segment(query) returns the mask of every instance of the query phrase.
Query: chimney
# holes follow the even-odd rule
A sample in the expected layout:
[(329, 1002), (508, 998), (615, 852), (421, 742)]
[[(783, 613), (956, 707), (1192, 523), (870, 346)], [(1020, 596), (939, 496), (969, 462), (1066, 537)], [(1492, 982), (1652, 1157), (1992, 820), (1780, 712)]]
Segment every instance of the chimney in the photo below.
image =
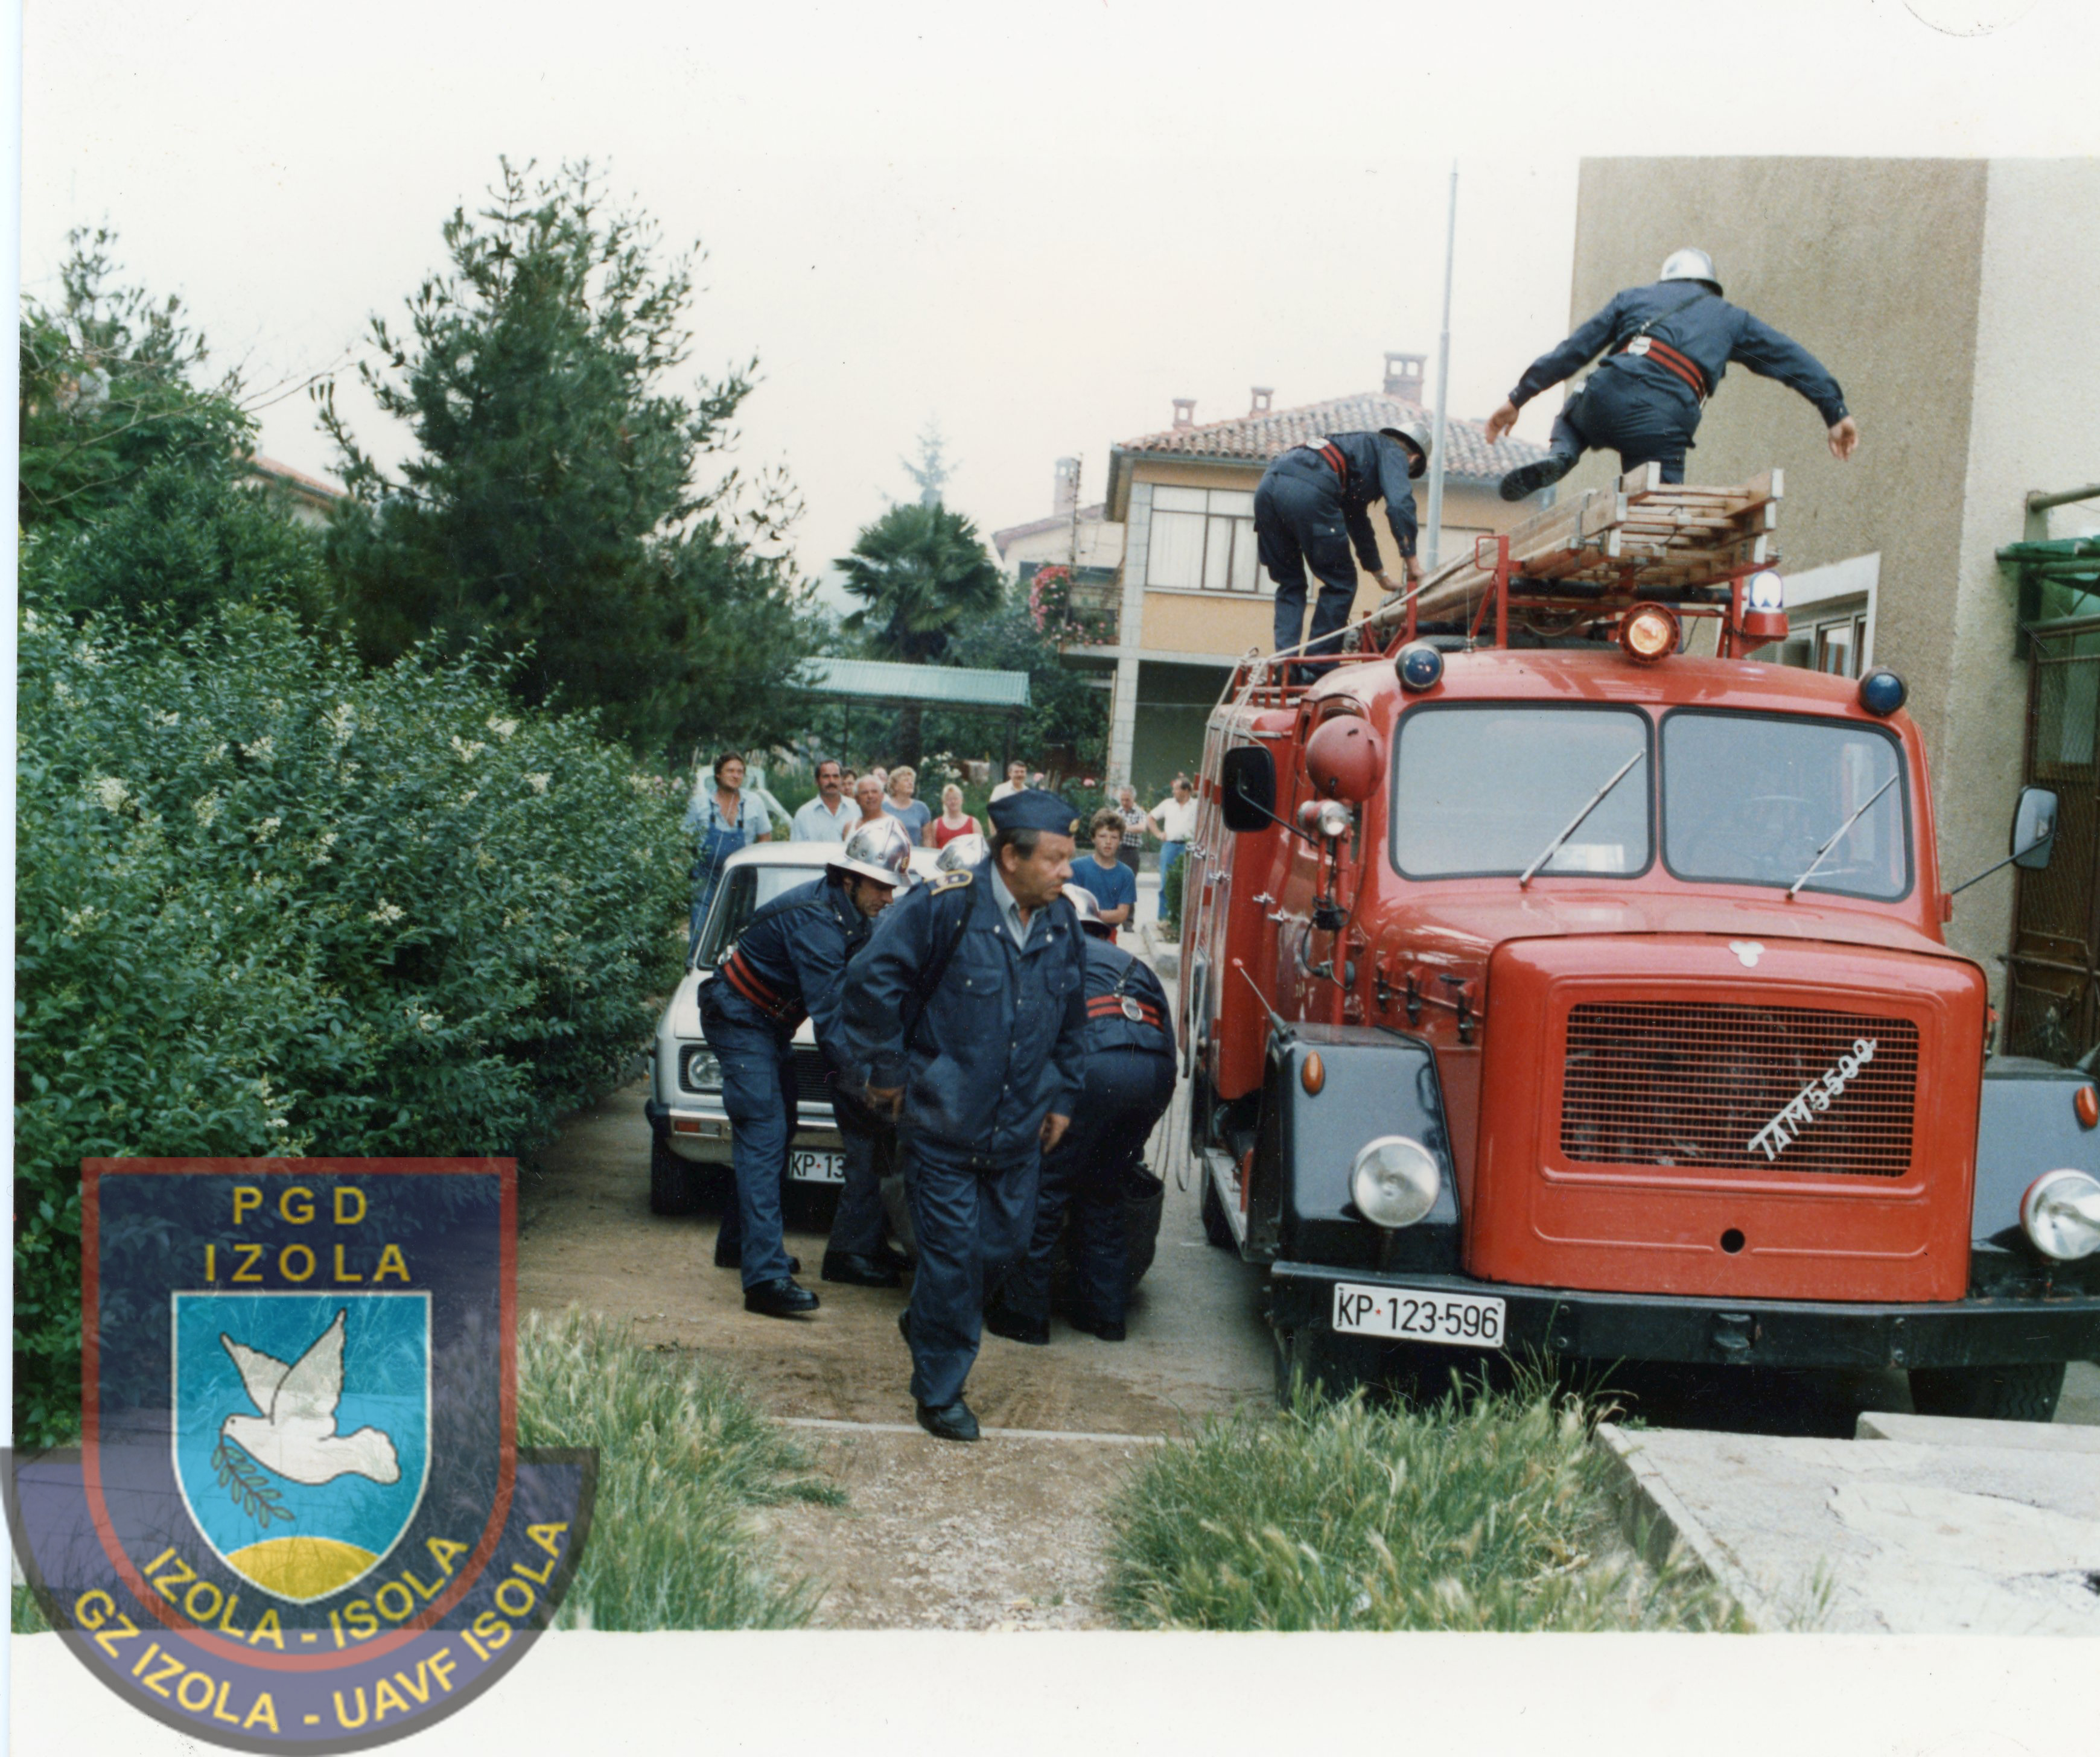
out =
[(1423, 400), (1423, 379), (1427, 355), (1388, 351), (1384, 356), (1383, 394), (1420, 405)]
[(1271, 387), (1252, 387), (1250, 415), (1264, 414), (1271, 412), (1273, 391)]
[(1194, 425), (1193, 412), (1196, 400), (1193, 398), (1176, 398), (1173, 399), (1174, 412), (1173, 428), (1177, 430), (1191, 428)]
[(1074, 456), (1057, 460), (1054, 467), (1053, 514), (1071, 513), (1078, 505), (1081, 460)]

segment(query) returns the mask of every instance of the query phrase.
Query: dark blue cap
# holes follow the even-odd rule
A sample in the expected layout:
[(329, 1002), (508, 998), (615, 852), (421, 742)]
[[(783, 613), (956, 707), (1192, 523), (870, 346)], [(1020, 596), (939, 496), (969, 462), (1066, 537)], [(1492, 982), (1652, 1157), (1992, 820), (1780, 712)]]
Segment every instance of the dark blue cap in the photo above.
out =
[(1078, 837), (1080, 821), (1070, 803), (1056, 794), (1041, 789), (1025, 789), (992, 802), (988, 810), (995, 830), (1005, 833), (1021, 830)]

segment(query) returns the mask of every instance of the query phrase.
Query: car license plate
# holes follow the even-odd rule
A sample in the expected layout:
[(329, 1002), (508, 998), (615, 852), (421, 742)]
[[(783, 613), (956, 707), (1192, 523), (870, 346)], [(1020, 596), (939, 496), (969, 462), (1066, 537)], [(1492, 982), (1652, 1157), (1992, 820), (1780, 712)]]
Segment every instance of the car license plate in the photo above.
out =
[(843, 1155), (838, 1152), (819, 1150), (798, 1150), (791, 1152), (789, 1165), (790, 1177), (793, 1181), (819, 1183), (843, 1184), (845, 1174)]
[(1499, 1298), (1343, 1283), (1335, 1285), (1332, 1324), (1335, 1331), (1411, 1341), (1465, 1347), (1499, 1349), (1506, 1345), (1506, 1302)]

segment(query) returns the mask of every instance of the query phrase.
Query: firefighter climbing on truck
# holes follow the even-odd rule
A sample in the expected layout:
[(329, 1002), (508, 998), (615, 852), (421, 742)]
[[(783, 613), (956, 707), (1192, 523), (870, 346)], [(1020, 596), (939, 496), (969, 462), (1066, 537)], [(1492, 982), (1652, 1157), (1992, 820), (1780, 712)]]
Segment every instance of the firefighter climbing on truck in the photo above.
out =
[[(1780, 473), (1728, 489), (1661, 486), (1652, 470), (1542, 513), (1356, 625), (1356, 643), (1305, 685), (1272, 658), (1243, 663), (1210, 722), (1185, 906), (1180, 993), (1190, 1149), (1211, 1239), (1268, 1266), (1269, 1314), (1286, 1367), (1335, 1380), (1382, 1373), (1393, 1361), (1529, 1351), (1572, 1360), (1906, 1370), (1921, 1411), (2048, 1420), (2068, 1360), (2100, 1356), (2100, 1089), (2084, 1071), (1992, 1058), (1986, 972), (1944, 942), (1957, 890), (1939, 873), (1925, 748), (1891, 671), (1855, 680), (1746, 660), (1786, 631), (1780, 579), (1766, 569)], [(2031, 787), (2018, 795), (2010, 861), (2047, 864), (2057, 801)], [(1691, 619), (1714, 626), (1711, 658), (1686, 650)]]
[(1703, 410), (1732, 361), (1787, 385), (1811, 403), (1825, 424), (1829, 451), (1840, 461), (1851, 458), (1860, 436), (1836, 380), (1806, 348), (1724, 298), (1710, 258), (1701, 249), (1687, 247), (1671, 253), (1652, 284), (1622, 290), (1562, 343), (1533, 362), (1486, 424), (1488, 441), (1494, 444), (1512, 429), (1522, 405), (1604, 353), (1606, 359), (1582, 390), (1569, 398), (1554, 424), (1546, 457), (1507, 473), (1499, 487), (1503, 500), (1518, 501), (1566, 476), (1586, 449), (1616, 449), (1624, 471), (1655, 461), (1665, 483), (1679, 483)]

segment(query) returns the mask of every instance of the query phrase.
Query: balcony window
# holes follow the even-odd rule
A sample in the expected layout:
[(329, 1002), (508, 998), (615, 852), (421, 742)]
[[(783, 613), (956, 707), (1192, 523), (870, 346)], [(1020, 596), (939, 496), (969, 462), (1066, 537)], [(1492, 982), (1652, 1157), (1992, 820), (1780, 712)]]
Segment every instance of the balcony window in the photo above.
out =
[(1154, 488), (1150, 546), (1145, 583), (1149, 587), (1256, 594), (1264, 588), (1257, 563), (1251, 492), (1159, 486)]

